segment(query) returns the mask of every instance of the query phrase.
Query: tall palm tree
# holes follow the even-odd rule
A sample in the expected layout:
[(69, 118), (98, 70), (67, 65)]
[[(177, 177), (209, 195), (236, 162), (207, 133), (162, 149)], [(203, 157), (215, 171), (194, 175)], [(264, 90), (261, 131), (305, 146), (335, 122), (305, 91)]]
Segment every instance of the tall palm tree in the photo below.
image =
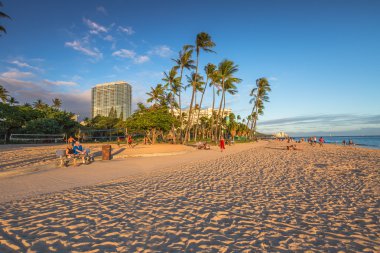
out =
[(57, 109), (59, 109), (61, 107), (62, 103), (62, 101), (58, 98), (54, 98), (53, 100), (52, 98), (52, 103), (54, 104), (51, 106)]
[[(201, 97), (199, 105), (200, 109), (199, 108), (198, 114), (196, 120), (196, 126), (194, 138), (194, 141), (197, 141), (197, 136), (198, 124), (200, 112), (201, 108), (202, 110), (202, 105), (203, 99), (208, 83), (209, 80), (211, 80), (212, 76), (213, 75), (216, 68), (215, 64), (209, 63), (204, 67), (204, 69), (206, 76), (206, 80), (205, 84)], [(210, 84), (211, 86), (211, 83)]]
[(0, 99), (3, 103), (7, 102), (8, 98), (9, 94), (8, 96), (8, 92), (1, 84), (0, 87)]
[(211, 139), (214, 139), (214, 137), (216, 142), (216, 137), (214, 133), (214, 120), (216, 116), (215, 112), (214, 114), (215, 104), (215, 97), (216, 92), (215, 89), (216, 87), (219, 92), (221, 89), (221, 78), (218, 69), (214, 69), (216, 70), (211, 74), (210, 79), (211, 77), (210, 86), (214, 87), (213, 88), (213, 95), (212, 106), (211, 125), (210, 124), (211, 130)]
[[(3, 12), (1, 10), (0, 12), (0, 18), (6, 18), (11, 19), (10, 16), (9, 16)], [(0, 32), (6, 33), (6, 30), (4, 26), (0, 25)], [(0, 7), (3, 7), (3, 5), (1, 1), (0, 2)], [(1, 33), (0, 35), (1, 37)]]
[(151, 87), (151, 91), (147, 93), (145, 93), (149, 96), (146, 102), (153, 103), (155, 107), (156, 106), (165, 100), (164, 97), (164, 88), (162, 84), (157, 84), (155, 88)]
[[(222, 92), (216, 121), (216, 125), (218, 126), (221, 114), (222, 106), (225, 99), (226, 86), (230, 86), (234, 84), (234, 83), (238, 83), (241, 82), (241, 79), (234, 77), (234, 75), (238, 70), (238, 65), (235, 65), (233, 61), (229, 60), (226, 59), (219, 63), (218, 67), (218, 71), (220, 76), (221, 82), (221, 92)], [(218, 138), (220, 137), (220, 130), (218, 133), (218, 127), (217, 127), (215, 136)]]
[(34, 108), (38, 109), (42, 109), (45, 105), (41, 99), (37, 99), (33, 104)]
[(8, 103), (12, 106), (19, 103), (14, 97), (10, 97), (8, 101)]
[(265, 78), (260, 78), (256, 80), (256, 87), (251, 90), (250, 96), (252, 96), (252, 100), (251, 98), (249, 102), (254, 104), (253, 106), (251, 116), (252, 114), (251, 128), (253, 132), (253, 134), (256, 134), (256, 125), (258, 117), (258, 115), (262, 115), (263, 114), (264, 106), (264, 102), (269, 102), (268, 92), (272, 91), (271, 90), (270, 85), (267, 79)]
[(180, 135), (182, 141), (183, 118), (182, 110), (181, 97), (181, 91), (183, 87), (182, 82), (183, 73), (184, 69), (190, 70), (195, 68), (194, 63), (192, 59), (192, 55), (193, 51), (192, 46), (187, 45), (186, 44), (180, 52), (179, 51), (179, 55), (178, 59), (171, 59), (176, 62), (177, 65), (180, 70), (180, 77), (179, 81), (180, 87), (178, 91), (178, 102), (180, 118)]
[[(167, 83), (165, 84), (168, 87), (166, 88), (170, 91), (167, 93), (166, 101), (167, 100), (170, 106), (170, 110), (173, 117), (174, 117), (174, 108), (178, 108), (178, 104), (176, 102), (175, 96), (177, 96), (180, 88), (179, 77), (177, 77), (177, 71), (178, 67), (174, 66), (169, 72), (169, 73), (164, 72), (164, 76), (165, 76), (162, 80)], [(175, 145), (176, 141), (176, 132), (174, 122), (172, 124), (172, 132), (173, 142)]]
[(192, 89), (192, 94), (189, 111), (188, 120), (185, 134), (185, 138), (184, 140), (185, 142), (188, 141), (190, 133), (190, 127), (192, 124), (192, 113), (195, 96), (197, 90), (203, 90), (202, 85), (203, 87), (204, 82), (203, 81), (203, 77), (195, 73), (192, 73), (191, 76), (189, 76), (187, 77), (189, 85)]

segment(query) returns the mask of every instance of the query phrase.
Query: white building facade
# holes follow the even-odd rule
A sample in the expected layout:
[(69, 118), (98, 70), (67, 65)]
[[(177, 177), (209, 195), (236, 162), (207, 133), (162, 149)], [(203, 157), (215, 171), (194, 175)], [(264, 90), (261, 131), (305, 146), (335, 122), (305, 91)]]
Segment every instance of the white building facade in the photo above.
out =
[(109, 116), (111, 109), (116, 110), (116, 115), (119, 119), (121, 116), (124, 120), (129, 117), (132, 113), (132, 86), (124, 81), (119, 81), (115, 82), (111, 82), (107, 83), (99, 84), (92, 88), (92, 118), (93, 118), (99, 115), (102, 116)]

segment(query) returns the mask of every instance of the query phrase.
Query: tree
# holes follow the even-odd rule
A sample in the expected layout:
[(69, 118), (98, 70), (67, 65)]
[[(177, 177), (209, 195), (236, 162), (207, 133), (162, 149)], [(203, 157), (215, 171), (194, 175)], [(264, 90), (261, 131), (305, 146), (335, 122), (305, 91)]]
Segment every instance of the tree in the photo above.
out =
[(151, 87), (151, 91), (147, 93), (146, 93), (149, 97), (148, 96), (147, 102), (152, 103), (156, 106), (164, 101), (165, 101), (164, 90), (164, 88), (162, 84), (157, 84), (155, 88)]
[[(198, 112), (197, 118), (196, 121), (196, 127), (195, 132), (194, 141), (197, 141), (197, 137), (198, 123), (199, 119), (200, 111), (202, 108), (203, 99), (208, 83), (209, 80), (212, 80), (212, 75), (213, 75), (216, 68), (215, 64), (209, 63), (204, 67), (204, 69), (206, 76), (206, 80), (205, 84), (201, 97), (200, 103), (199, 105), (200, 109)], [(213, 100), (214, 102), (215, 95), (213, 92)], [(210, 87), (211, 85), (212, 81), (211, 83), (210, 81)], [(213, 114), (213, 110), (212, 108), (212, 112)], [(213, 90), (215, 93), (214, 89)]]
[(272, 91), (271, 90), (270, 85), (267, 79), (265, 78), (260, 78), (256, 80), (256, 87), (251, 90), (250, 96), (252, 96), (252, 100), (251, 98), (250, 101), (251, 105), (253, 102), (253, 106), (251, 116), (252, 114), (251, 128), (254, 135), (256, 132), (256, 125), (258, 117), (258, 115), (263, 115), (264, 106), (264, 102), (269, 102), (268, 92)]
[[(3, 12), (1, 10), (0, 12), (0, 18), (6, 18), (11, 19), (10, 16), (9, 16)], [(4, 26), (0, 25), (0, 32), (7, 33), (6, 32), (6, 30)], [(3, 5), (1, 1), (0, 2), (0, 7), (3, 7)], [(0, 34), (1, 37), (1, 33)]]
[(54, 98), (53, 100), (52, 98), (52, 103), (54, 104), (51, 106), (57, 109), (59, 109), (61, 107), (62, 103), (62, 101), (58, 98)]
[(204, 84), (203, 79), (203, 77), (195, 73), (192, 73), (191, 76), (189, 76), (187, 77), (188, 81), (190, 87), (192, 87), (192, 94), (189, 111), (188, 120), (185, 134), (185, 138), (184, 141), (187, 142), (190, 136), (190, 128), (193, 122), (192, 117), (193, 113), (192, 113), (195, 95), (197, 91), (197, 90), (201, 90), (203, 89), (202, 86)]
[(193, 54), (192, 46), (187, 45), (186, 44), (180, 52), (179, 51), (179, 55), (178, 59), (171, 59), (176, 62), (177, 66), (180, 70), (180, 74), (179, 83), (180, 86), (178, 90), (178, 102), (180, 118), (180, 135), (182, 141), (182, 135), (183, 121), (182, 112), (181, 95), (181, 91), (183, 86), (182, 84), (183, 70), (185, 69), (189, 70), (195, 68), (194, 63), (192, 59), (192, 52)]
[(1, 84), (0, 87), (0, 100), (4, 103), (6, 103), (8, 99), (8, 92)]
[(43, 109), (46, 105), (41, 99), (37, 99), (33, 104), (34, 108), (37, 109)]
[(11, 106), (15, 105), (19, 103), (14, 97), (10, 97), (8, 101), (8, 102)]
[(146, 106), (141, 106), (138, 110), (127, 119), (126, 124), (129, 130), (136, 131), (145, 130), (148, 138), (151, 137), (152, 144), (156, 143), (157, 135), (158, 131), (168, 132), (171, 128), (173, 123), (178, 126), (178, 122), (175, 117), (173, 117), (166, 106), (152, 106), (149, 108), (144, 107)]
[[(238, 65), (235, 65), (233, 61), (227, 60), (223, 60), (218, 66), (218, 72), (220, 76), (221, 84), (221, 91), (222, 93), (217, 116), (216, 121), (216, 125), (218, 126), (221, 114), (221, 113), (223, 102), (225, 103), (225, 97), (226, 87), (234, 85), (234, 83), (238, 83), (242, 80), (233, 76), (238, 70)], [(215, 135), (217, 139), (218, 138), (220, 137), (220, 130), (218, 133), (218, 128), (217, 126)]]

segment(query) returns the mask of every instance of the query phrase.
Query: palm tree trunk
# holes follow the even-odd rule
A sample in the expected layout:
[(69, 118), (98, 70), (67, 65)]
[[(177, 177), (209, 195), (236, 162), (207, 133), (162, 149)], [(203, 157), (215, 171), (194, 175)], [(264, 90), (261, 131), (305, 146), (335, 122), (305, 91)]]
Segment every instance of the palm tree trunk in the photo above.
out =
[(192, 96), (190, 106), (188, 118), (188, 121), (185, 134), (185, 138), (183, 143), (186, 143), (188, 141), (189, 135), (189, 129), (191, 122), (192, 107), (193, 105), (195, 94), (195, 87), (193, 87), (192, 94)]
[(181, 144), (183, 140), (182, 136), (183, 120), (182, 116), (181, 99), (181, 92), (182, 84), (183, 68), (184, 68), (182, 65), (181, 69), (180, 80), (180, 86), (178, 96), (179, 102), (178, 106), (179, 104), (180, 120), (180, 138)]
[(213, 84), (213, 100), (212, 105), (211, 120), (211, 140), (213, 140), (213, 136), (214, 136), (213, 132), (214, 124), (214, 113), (215, 97), (215, 87)]
[(216, 142), (219, 139), (220, 135), (220, 133), (218, 133), (220, 113), (221, 112), (222, 104), (224, 96), (224, 91), (225, 93), (224, 86), (224, 79), (222, 79), (222, 94), (219, 106), (216, 122), (216, 127), (215, 134)]
[(197, 141), (197, 135), (198, 125), (199, 117), (202, 106), (203, 99), (207, 86), (208, 81), (208, 77), (207, 77), (204, 90), (203, 90), (199, 106), (199, 110), (197, 115), (196, 124), (196, 128), (195, 132), (194, 141)]
[[(222, 120), (223, 120), (225, 108), (225, 101), (226, 101), (225, 97), (226, 97), (224, 92), (223, 103), (222, 116)], [(222, 122), (221, 120), (220, 128), (219, 132), (220, 131), (221, 134), (222, 130)]]
[[(176, 140), (175, 127), (173, 122), (172, 125), (172, 132), (173, 144), (176, 144)], [(175, 99), (174, 94), (173, 92), (173, 96), (170, 102), (171, 110), (171, 114), (174, 119), (174, 111), (173, 106), (174, 108), (173, 101), (174, 97)]]

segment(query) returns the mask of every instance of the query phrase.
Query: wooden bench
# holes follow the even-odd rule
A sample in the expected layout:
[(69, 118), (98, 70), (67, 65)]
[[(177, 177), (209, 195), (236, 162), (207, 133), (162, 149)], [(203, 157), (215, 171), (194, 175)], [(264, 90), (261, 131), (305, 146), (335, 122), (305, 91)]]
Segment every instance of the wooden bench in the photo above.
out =
[(57, 150), (56, 153), (56, 165), (60, 167), (66, 166), (65, 167), (69, 166), (69, 165), (71, 162), (73, 166), (77, 166), (77, 159), (82, 159), (83, 156), (84, 156), (85, 163), (86, 165), (89, 164), (94, 161), (93, 155), (90, 154), (90, 149), (86, 149), (86, 153), (85, 155), (75, 155), (73, 154), (68, 157), (66, 154), (66, 150)]

